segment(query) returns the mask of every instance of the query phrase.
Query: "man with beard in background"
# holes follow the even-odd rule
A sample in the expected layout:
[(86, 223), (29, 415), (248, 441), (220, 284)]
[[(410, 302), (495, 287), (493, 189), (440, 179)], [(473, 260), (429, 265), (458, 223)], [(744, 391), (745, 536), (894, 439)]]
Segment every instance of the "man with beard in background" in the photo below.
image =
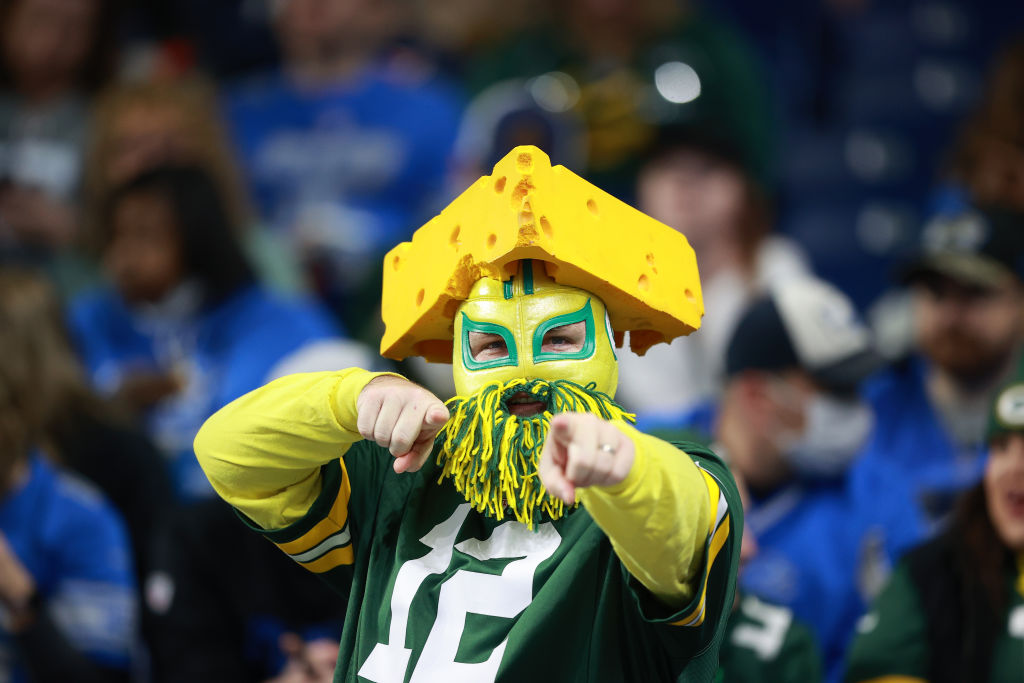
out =
[(446, 404), (405, 378), (355, 369), (284, 377), (234, 402), (210, 419), (196, 440), (197, 455), (217, 491), (283, 551), (350, 597), (335, 681), (523, 681), (532, 678), (573, 681), (711, 681), (727, 614), (732, 604), (742, 528), (742, 509), (728, 471), (712, 453), (692, 443), (682, 448), (636, 431), (628, 414), (612, 400), (618, 378), (613, 341), (628, 329), (635, 351), (696, 329), (703, 311), (694, 255), (682, 236), (585, 182), (532, 147), (518, 147), (385, 260), (382, 354), (395, 358), (421, 354), (429, 360), (451, 359), (458, 395)]
[(892, 477), (905, 477), (912, 487), (914, 498), (927, 521), (937, 525), (949, 512), (956, 493), (976, 483), (981, 477), (983, 444), (987, 415), (994, 390), (1013, 375), (1020, 361), (1020, 348), (1024, 333), (1024, 215), (998, 208), (973, 208), (956, 214), (938, 217), (924, 228), (922, 252), (903, 275), (912, 292), (915, 353), (869, 384), (867, 393), (878, 419), (865, 456), (866, 466), (882, 468)]

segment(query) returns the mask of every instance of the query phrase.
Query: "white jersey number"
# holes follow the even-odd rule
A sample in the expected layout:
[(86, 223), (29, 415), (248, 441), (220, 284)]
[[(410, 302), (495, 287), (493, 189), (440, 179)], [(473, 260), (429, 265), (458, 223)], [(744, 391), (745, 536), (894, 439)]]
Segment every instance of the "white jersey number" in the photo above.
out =
[(770, 661), (778, 656), (793, 618), (792, 612), (785, 608), (764, 603), (751, 595), (743, 597), (742, 610), (754, 623), (741, 623), (733, 631), (731, 640), (735, 645), (752, 649), (761, 661)]
[(358, 671), (359, 676), (377, 683), (401, 683), (405, 680), (411, 652), (405, 645), (410, 605), (423, 582), (432, 574), (442, 573), (448, 568), (455, 550), (481, 561), (503, 558), (521, 558), (508, 563), (500, 576), (461, 569), (441, 585), (437, 615), (409, 683), (434, 681), (478, 683), (494, 680), (508, 640), (498, 645), (486, 661), (472, 664), (454, 662), (468, 613), (510, 618), (523, 611), (532, 600), (533, 576), (538, 566), (555, 552), (562, 539), (550, 523), (541, 524), (535, 533), (518, 522), (508, 522), (496, 528), (487, 540), (470, 539), (455, 545), (454, 541), (470, 510), (469, 503), (459, 506), (449, 519), (435, 527), (420, 541), (432, 549), (427, 555), (404, 563), (399, 570), (392, 593), (390, 630), (387, 644), (378, 643)]

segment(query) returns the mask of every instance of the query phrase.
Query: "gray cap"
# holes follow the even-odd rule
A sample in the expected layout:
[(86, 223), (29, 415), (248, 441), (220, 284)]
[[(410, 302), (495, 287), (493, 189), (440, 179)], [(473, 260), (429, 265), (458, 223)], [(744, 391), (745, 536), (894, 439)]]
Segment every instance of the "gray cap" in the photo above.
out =
[(833, 286), (816, 278), (790, 278), (771, 287), (768, 294), (755, 302), (745, 311), (736, 327), (726, 353), (726, 371), (730, 376), (748, 369), (774, 371), (797, 368), (805, 371), (827, 390), (842, 393), (854, 392), (862, 380), (884, 364), (884, 360), (876, 351), (871, 332), (861, 321), (849, 299)]

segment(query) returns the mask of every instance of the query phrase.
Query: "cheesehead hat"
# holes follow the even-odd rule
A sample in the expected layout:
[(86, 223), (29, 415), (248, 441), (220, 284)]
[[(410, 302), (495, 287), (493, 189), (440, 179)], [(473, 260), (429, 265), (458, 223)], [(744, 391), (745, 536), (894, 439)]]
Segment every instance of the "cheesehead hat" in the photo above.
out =
[(439, 214), (385, 256), (381, 313), (385, 324), (380, 354), (398, 360), (419, 355), (432, 362), (451, 362), (455, 313), (479, 278), (507, 281), (517, 272), (519, 260), (530, 259), (542, 263), (547, 275), (557, 283), (590, 291), (605, 303), (617, 345), (621, 346), (625, 332), (630, 332), (630, 348), (641, 355), (654, 343), (667, 342), (698, 329), (704, 310), (695, 254), (683, 235), (608, 194), (562, 166), (551, 167), (548, 156), (536, 147), (518, 146), (496, 164), (491, 175), (481, 177)]

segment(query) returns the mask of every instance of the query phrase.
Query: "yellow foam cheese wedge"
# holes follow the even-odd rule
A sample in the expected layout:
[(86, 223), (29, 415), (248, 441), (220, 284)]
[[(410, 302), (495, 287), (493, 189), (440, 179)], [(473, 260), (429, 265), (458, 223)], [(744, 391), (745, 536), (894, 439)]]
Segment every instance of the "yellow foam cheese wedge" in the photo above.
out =
[(399, 244), (386, 255), (383, 267), (382, 315), (386, 328), (381, 343), (381, 355), (397, 360), (418, 355), (434, 362), (451, 362), (454, 313), (481, 276), (505, 281), (515, 272), (514, 262), (529, 258), (543, 262), (547, 273), (557, 282), (590, 291), (604, 300), (618, 345), (628, 330), (631, 350), (641, 354), (653, 345), (697, 330), (704, 312), (695, 254), (683, 235), (606, 193), (562, 166), (551, 167), (549, 157), (535, 146), (517, 147), (496, 164), (491, 175), (480, 178), (437, 216), (415, 232), (411, 241)]

